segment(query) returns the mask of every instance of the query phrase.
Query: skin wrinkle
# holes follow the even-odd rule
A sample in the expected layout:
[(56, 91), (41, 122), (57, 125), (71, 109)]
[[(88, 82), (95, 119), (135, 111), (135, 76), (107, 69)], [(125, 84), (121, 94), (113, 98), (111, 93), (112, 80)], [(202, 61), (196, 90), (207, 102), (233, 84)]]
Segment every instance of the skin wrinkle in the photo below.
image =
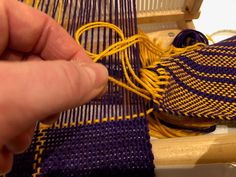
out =
[(44, 28), (43, 28), (40, 34), (38, 40), (37, 38), (38, 43), (37, 41), (34, 47), (33, 46), (32, 52), (36, 54), (40, 54), (41, 57), (44, 58), (41, 56), (40, 51), (44, 51), (44, 50), (46, 46), (42, 44), (44, 44), (43, 40), (44, 42), (45, 40), (45, 43), (49, 42), (46, 40), (48, 40), (49, 32), (48, 32), (50, 28), (48, 24), (50, 22), (47, 20), (46, 19), (43, 25), (44, 26), (46, 27)]
[[(56, 59), (65, 58), (66, 60), (70, 60), (71, 58), (71, 56), (76, 55), (74, 54), (78, 52), (77, 51), (76, 49), (77, 47), (72, 50), (73, 51), (69, 52), (73, 54), (66, 55), (60, 51), (64, 51), (65, 50), (60, 50), (54, 45), (49, 46), (43, 45), (44, 43), (49, 44), (50, 44), (48, 41), (51, 36), (54, 35), (54, 31), (60, 30), (61, 29), (56, 29), (53, 27), (51, 27), (51, 21), (47, 20), (44, 25), (45, 26), (46, 26), (43, 31), (40, 39), (35, 48), (38, 49), (33, 53), (40, 53), (36, 51), (41, 51), (40, 55), (42, 58), (43, 59), (47, 58), (48, 59)], [(68, 42), (62, 40), (63, 38), (63, 36), (55, 36), (52, 38), (56, 38), (57, 39), (53, 41), (55, 42), (59, 40), (59, 39), (62, 41), (56, 43), (61, 44), (62, 44), (63, 47), (65, 43), (67, 43)], [(49, 53), (54, 53), (55, 56), (45, 56), (47, 55), (48, 51), (47, 53), (48, 49), (50, 51), (55, 51)], [(41, 50), (38, 46), (42, 45)], [(45, 54), (46, 52), (46, 55)]]

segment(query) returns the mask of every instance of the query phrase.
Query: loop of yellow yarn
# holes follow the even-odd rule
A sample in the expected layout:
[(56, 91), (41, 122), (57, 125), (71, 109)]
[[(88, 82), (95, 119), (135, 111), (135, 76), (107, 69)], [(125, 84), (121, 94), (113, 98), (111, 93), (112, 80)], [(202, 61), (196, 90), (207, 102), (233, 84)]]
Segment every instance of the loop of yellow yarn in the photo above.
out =
[[(140, 96), (148, 100), (153, 100), (154, 104), (158, 104), (162, 94), (165, 90), (159, 86), (164, 86), (168, 85), (168, 81), (169, 77), (167, 72), (163, 69), (158, 69), (157, 73), (161, 73), (160, 77), (154, 72), (147, 69), (150, 68), (155, 68), (157, 64), (163, 64), (164, 58), (171, 57), (180, 54), (189, 50), (192, 50), (200, 47), (205, 46), (205, 44), (199, 43), (195, 45), (180, 49), (173, 46), (171, 46), (167, 49), (164, 50), (159, 46), (155, 44), (142, 32), (139, 33), (128, 38), (125, 37), (122, 30), (120, 28), (113, 24), (105, 22), (93, 22), (85, 25), (81, 27), (76, 31), (75, 36), (76, 42), (80, 45), (79, 40), (83, 33), (89, 30), (96, 28), (108, 28), (115, 31), (118, 35), (121, 40), (109, 46), (103, 51), (98, 54), (87, 51), (86, 52), (93, 60), (95, 63), (101, 59), (115, 54), (120, 53), (121, 58), (120, 58), (125, 78), (128, 83), (124, 83), (110, 76), (109, 75), (109, 80), (130, 91), (135, 93)], [(135, 44), (139, 44), (140, 50), (140, 63), (141, 61), (140, 77), (136, 74), (131, 65), (127, 49)], [(130, 79), (133, 78), (135, 82)]]

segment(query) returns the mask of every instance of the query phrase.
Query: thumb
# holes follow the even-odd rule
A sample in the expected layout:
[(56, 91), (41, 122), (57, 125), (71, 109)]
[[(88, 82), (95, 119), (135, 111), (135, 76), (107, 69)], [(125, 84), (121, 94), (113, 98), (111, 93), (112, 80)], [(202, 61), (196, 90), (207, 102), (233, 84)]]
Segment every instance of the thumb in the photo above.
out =
[(1, 79), (0, 96), (0, 145), (5, 143), (31, 127), (35, 122), (51, 115), (73, 107), (78, 106), (87, 102), (101, 93), (106, 85), (108, 76), (106, 68), (100, 64), (90, 63), (80, 63), (76, 61), (30, 61), (26, 62), (15, 63), (5, 62), (0, 63), (0, 81)]

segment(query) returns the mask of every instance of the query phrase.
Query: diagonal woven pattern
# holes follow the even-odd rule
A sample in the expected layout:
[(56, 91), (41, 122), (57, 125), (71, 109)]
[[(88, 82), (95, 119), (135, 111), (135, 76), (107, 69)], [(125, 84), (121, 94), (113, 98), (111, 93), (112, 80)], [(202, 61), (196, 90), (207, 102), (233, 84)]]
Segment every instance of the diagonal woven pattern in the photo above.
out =
[(156, 67), (163, 67), (170, 74), (170, 83), (165, 93), (161, 105), (156, 109), (177, 115), (205, 118), (227, 120), (234, 120), (236, 117), (236, 36), (213, 45), (207, 46), (203, 48), (188, 52), (182, 54), (169, 60), (166, 60), (164, 64)]

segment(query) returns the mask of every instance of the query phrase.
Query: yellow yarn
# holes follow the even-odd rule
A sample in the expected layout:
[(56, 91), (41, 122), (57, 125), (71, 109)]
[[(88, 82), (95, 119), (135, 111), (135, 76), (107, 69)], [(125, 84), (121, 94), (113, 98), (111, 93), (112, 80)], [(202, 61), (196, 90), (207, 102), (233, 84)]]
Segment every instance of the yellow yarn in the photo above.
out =
[(149, 132), (150, 136), (158, 138), (170, 138), (177, 137), (190, 136), (194, 136), (202, 134), (203, 133), (198, 132), (194, 132), (189, 130), (182, 130), (168, 127), (160, 123), (159, 119), (156, 117), (151, 117), (149, 120)]
[(211, 36), (212, 35), (206, 35), (207, 39), (210, 41), (214, 44), (215, 42)]
[[(122, 68), (124, 72), (125, 79), (127, 80), (127, 83), (124, 83), (110, 76), (109, 75), (109, 80), (130, 91), (135, 93), (140, 96), (148, 100), (153, 100), (154, 103), (159, 104), (159, 100), (161, 97), (160, 92), (164, 92), (164, 89), (160, 88), (160, 85), (167, 85), (169, 76), (164, 69), (160, 69), (157, 71), (163, 75), (158, 76), (154, 73), (148, 70), (147, 68), (154, 68), (158, 63), (162, 63), (164, 66), (163, 58), (170, 57), (180, 54), (189, 50), (192, 50), (200, 47), (205, 46), (205, 44), (199, 43), (193, 46), (187, 47), (182, 49), (171, 46), (168, 49), (164, 50), (150, 41), (148, 37), (144, 33), (140, 33), (127, 38), (126, 39), (122, 31), (122, 30), (115, 25), (110, 23), (104, 22), (94, 22), (85, 25), (78, 29), (75, 35), (76, 42), (80, 45), (79, 40), (83, 33), (94, 28), (108, 28), (114, 30), (119, 36), (121, 40), (118, 42), (113, 44), (100, 53), (98, 54), (87, 51), (85, 52), (93, 59), (94, 63), (101, 59), (115, 54), (121, 52), (121, 60)], [(127, 49), (138, 42), (140, 49), (140, 54), (141, 66), (140, 73), (141, 79), (136, 75), (131, 65), (128, 57), (128, 53)], [(131, 76), (137, 83), (141, 86), (138, 86), (131, 80)], [(129, 76), (128, 71), (130, 74)]]
[(216, 31), (215, 32), (209, 35), (206, 35), (207, 39), (213, 43), (214, 45), (215, 41), (213, 38), (215, 36), (224, 34), (223, 35), (225, 36), (230, 35), (228, 36), (236, 35), (236, 30), (228, 29), (224, 29)]
[(40, 1), (41, 0), (36, 0), (35, 3), (34, 7), (37, 9), (38, 9)]
[(193, 131), (185, 129), (181, 129), (168, 127), (162, 124), (161, 124), (160, 120), (163, 120), (172, 124), (181, 127), (189, 128), (193, 128), (206, 129), (215, 125), (216, 125), (217, 121), (213, 120), (196, 119), (183, 117), (175, 119), (177, 118), (171, 118), (167, 113), (167, 116), (160, 115), (160, 114), (156, 112), (151, 112), (153, 113), (148, 115), (149, 119), (149, 123), (150, 135), (157, 138), (168, 138), (175, 137), (190, 136), (194, 136), (202, 134), (201, 132)]
[(63, 4), (62, 0), (59, 0), (59, 9), (57, 23), (60, 24), (61, 23), (61, 19), (62, 15)]

